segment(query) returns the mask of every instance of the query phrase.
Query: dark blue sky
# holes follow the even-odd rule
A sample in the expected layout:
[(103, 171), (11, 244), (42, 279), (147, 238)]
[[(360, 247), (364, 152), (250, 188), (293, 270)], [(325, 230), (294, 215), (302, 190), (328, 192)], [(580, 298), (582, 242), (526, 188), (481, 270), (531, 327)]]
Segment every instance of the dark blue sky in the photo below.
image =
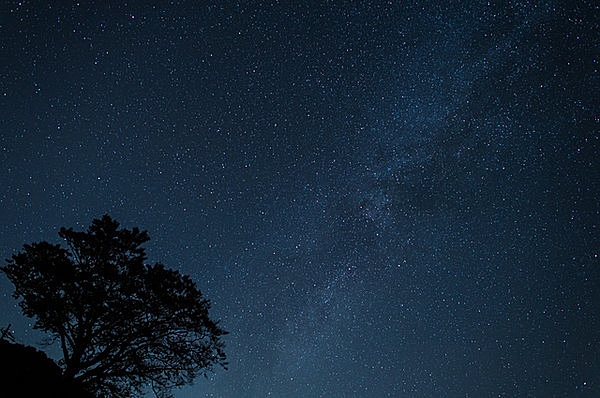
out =
[[(412, 2), (180, 2), (150, 6), (143, 2), (3, 2), (0, 13), (0, 255), (8, 258), (25, 243), (42, 240), (58, 241), (58, 227), (87, 228), (92, 219), (107, 213), (129, 228), (138, 226), (149, 231), (148, 257), (191, 275), (213, 304), (212, 313), (230, 333), (226, 340), (230, 368), (177, 393), (175, 397), (365, 397), (600, 396), (600, 8), (592, 2), (501, 2), (450, 2), (434, 6)], [(42, 340), (19, 314), (8, 279), (0, 277), (0, 325), (12, 323), (18, 340), (32, 345)]]

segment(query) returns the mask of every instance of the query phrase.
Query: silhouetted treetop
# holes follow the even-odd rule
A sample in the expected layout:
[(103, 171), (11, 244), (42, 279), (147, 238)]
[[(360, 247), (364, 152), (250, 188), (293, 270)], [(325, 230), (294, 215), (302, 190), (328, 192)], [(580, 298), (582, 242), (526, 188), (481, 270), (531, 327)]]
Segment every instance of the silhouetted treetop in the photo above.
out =
[(158, 395), (165, 395), (173, 387), (191, 383), (196, 375), (212, 370), (215, 364), (225, 367), (226, 361), (221, 338), (225, 333), (209, 316), (210, 305), (190, 277), (159, 264), (147, 265), (145, 251), (141, 245), (149, 240), (147, 232), (134, 228), (130, 230), (119, 228), (119, 224), (106, 215), (99, 219), (95, 219), (86, 232), (62, 228), (58, 234), (67, 241), (67, 249), (45, 242), (27, 245), (1, 268), (16, 287), (14, 294), (25, 314), (35, 319), (35, 328), (47, 331), (52, 338), (60, 342), (63, 358), (61, 362), (65, 377), (73, 379), (102, 396), (122, 397), (152, 389)]

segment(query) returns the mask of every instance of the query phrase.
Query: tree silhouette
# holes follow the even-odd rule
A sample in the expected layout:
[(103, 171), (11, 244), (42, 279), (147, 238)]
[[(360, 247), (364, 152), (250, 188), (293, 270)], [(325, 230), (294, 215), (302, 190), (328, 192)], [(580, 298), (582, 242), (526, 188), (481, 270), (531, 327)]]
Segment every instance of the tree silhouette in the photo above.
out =
[(147, 231), (119, 229), (119, 223), (104, 215), (101, 220), (95, 219), (87, 232), (77, 232), (72, 229), (61, 228), (59, 235), (67, 241), (68, 250), (44, 241), (27, 245), (1, 268), (15, 286), (14, 296), (27, 316), (35, 318), (34, 328), (48, 332), (54, 341), (60, 341), (63, 358), (60, 362), (65, 377), (75, 381), (101, 396), (122, 397), (139, 394), (150, 389), (158, 396), (167, 396), (171, 388), (191, 383), (195, 377), (213, 369), (214, 365), (227, 366), (221, 336), (226, 333), (208, 315), (210, 305), (189, 277), (166, 268), (162, 264), (148, 265), (142, 244), (149, 240)]

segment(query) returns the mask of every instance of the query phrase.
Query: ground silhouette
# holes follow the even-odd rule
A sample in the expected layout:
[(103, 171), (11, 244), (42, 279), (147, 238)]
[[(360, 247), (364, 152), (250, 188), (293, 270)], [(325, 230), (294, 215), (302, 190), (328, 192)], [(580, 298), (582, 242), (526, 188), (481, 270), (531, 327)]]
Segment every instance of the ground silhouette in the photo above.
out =
[(18, 397), (49, 397), (82, 398), (94, 398), (95, 395), (87, 391), (75, 381), (66, 379), (62, 374), (62, 369), (44, 353), (32, 347), (10, 342), (5, 340), (0, 340), (0, 386), (0, 396), (5, 397), (13, 396)]

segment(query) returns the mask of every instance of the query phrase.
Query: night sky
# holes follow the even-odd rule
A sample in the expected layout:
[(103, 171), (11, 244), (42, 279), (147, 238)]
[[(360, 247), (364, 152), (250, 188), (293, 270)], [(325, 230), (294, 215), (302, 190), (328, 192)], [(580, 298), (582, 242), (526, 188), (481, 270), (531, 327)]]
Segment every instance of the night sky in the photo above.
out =
[[(60, 226), (86, 229), (93, 219), (108, 213), (125, 227), (147, 229), (152, 240), (146, 244), (149, 258), (190, 275), (213, 304), (211, 313), (230, 334), (225, 339), (230, 367), (177, 392), (175, 397), (505, 397), (600, 397), (600, 7), (595, 1), (502, 2), (502, 6), (483, 2), (404, 2), (323, 1), (275, 2), (180, 1), (151, 6), (144, 2), (1, 1), (0, 26), (0, 258), (8, 258), (26, 243), (42, 240), (58, 243)], [(3, 274), (0, 278), (0, 328), (12, 323), (17, 341), (37, 346), (44, 336), (30, 327), (11, 295), (13, 287)]]

